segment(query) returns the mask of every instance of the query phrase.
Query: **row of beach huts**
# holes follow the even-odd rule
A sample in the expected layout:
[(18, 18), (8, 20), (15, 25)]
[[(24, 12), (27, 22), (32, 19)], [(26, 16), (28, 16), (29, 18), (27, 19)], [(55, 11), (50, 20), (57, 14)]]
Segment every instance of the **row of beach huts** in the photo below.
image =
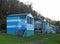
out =
[(59, 29), (60, 28), (56, 25), (51, 24), (44, 19), (45, 18), (41, 18), (38, 16), (31, 16), (33, 15), (29, 13), (26, 13), (22, 14), (12, 14), (7, 16), (7, 22), (6, 23), (7, 27), (6, 25), (7, 29), (6, 27), (7, 31), (7, 34), (14, 35), (16, 35), (26, 37), (34, 35), (35, 32), (40, 33), (45, 33), (49, 34), (50, 33), (54, 33), (52, 34), (58, 33)]

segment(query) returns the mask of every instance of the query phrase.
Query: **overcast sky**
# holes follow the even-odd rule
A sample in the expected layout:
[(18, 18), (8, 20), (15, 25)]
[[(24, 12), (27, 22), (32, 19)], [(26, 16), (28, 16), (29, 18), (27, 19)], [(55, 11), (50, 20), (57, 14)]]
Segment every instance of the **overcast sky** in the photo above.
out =
[(32, 2), (32, 5), (33, 9), (40, 13), (45, 17), (49, 18), (53, 20), (57, 20), (58, 21), (59, 20), (60, 22), (60, 0), (19, 0), (25, 3), (27, 3), (27, 1), (30, 2)]

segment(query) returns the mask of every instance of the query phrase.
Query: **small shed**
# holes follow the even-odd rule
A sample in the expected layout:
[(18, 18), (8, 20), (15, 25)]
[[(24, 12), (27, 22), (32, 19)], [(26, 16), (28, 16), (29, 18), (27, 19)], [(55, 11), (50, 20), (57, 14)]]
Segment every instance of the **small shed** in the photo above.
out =
[(34, 25), (35, 31), (36, 32), (41, 32), (42, 30), (42, 22), (40, 20), (36, 20), (38, 21), (35, 21)]
[(60, 32), (59, 31), (59, 27), (60, 26), (56, 25), (56, 33)]
[(7, 26), (7, 34), (15, 35), (24, 36), (26, 37), (34, 35), (34, 17), (31, 15), (33, 14), (27, 13), (23, 14), (12, 14), (7, 16), (7, 24), (6, 22)]
[(41, 32), (42, 28), (41, 30), (42, 26), (42, 22), (40, 16), (34, 16), (35, 21), (34, 22), (34, 28), (35, 32)]
[(42, 20), (42, 33), (46, 33), (45, 29), (46, 27), (46, 21), (43, 17)]
[(46, 33), (51, 33), (50, 26), (51, 25), (47, 22), (46, 21), (45, 28)]
[(50, 25), (46, 20), (45, 18), (44, 21), (42, 23), (42, 33), (50, 33), (50, 26), (48, 25)]
[(50, 24), (51, 30), (50, 28), (51, 32), (52, 33), (56, 33), (56, 26), (54, 24)]

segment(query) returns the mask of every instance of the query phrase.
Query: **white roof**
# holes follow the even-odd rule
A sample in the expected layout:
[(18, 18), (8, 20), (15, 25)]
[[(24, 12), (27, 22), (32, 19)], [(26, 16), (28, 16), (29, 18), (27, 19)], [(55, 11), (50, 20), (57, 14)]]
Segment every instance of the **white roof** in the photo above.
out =
[(26, 16), (29, 16), (33, 18), (35, 18), (31, 15), (33, 14), (29, 14)]

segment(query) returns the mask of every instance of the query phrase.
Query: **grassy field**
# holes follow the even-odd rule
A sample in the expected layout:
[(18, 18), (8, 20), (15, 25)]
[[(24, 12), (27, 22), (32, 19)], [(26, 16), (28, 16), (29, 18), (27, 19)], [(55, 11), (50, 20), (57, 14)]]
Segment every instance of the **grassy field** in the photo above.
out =
[(32, 41), (45, 38), (48, 38), (48, 40), (41, 42), (39, 43), (42, 44), (60, 44), (60, 34), (36, 34), (33, 36), (24, 38), (15, 36), (8, 35), (4, 34), (0, 34), (0, 44), (20, 44), (20, 43)]
[(40, 44), (60, 44), (60, 34), (48, 34), (44, 37), (48, 38), (48, 40), (44, 42), (40, 42)]

